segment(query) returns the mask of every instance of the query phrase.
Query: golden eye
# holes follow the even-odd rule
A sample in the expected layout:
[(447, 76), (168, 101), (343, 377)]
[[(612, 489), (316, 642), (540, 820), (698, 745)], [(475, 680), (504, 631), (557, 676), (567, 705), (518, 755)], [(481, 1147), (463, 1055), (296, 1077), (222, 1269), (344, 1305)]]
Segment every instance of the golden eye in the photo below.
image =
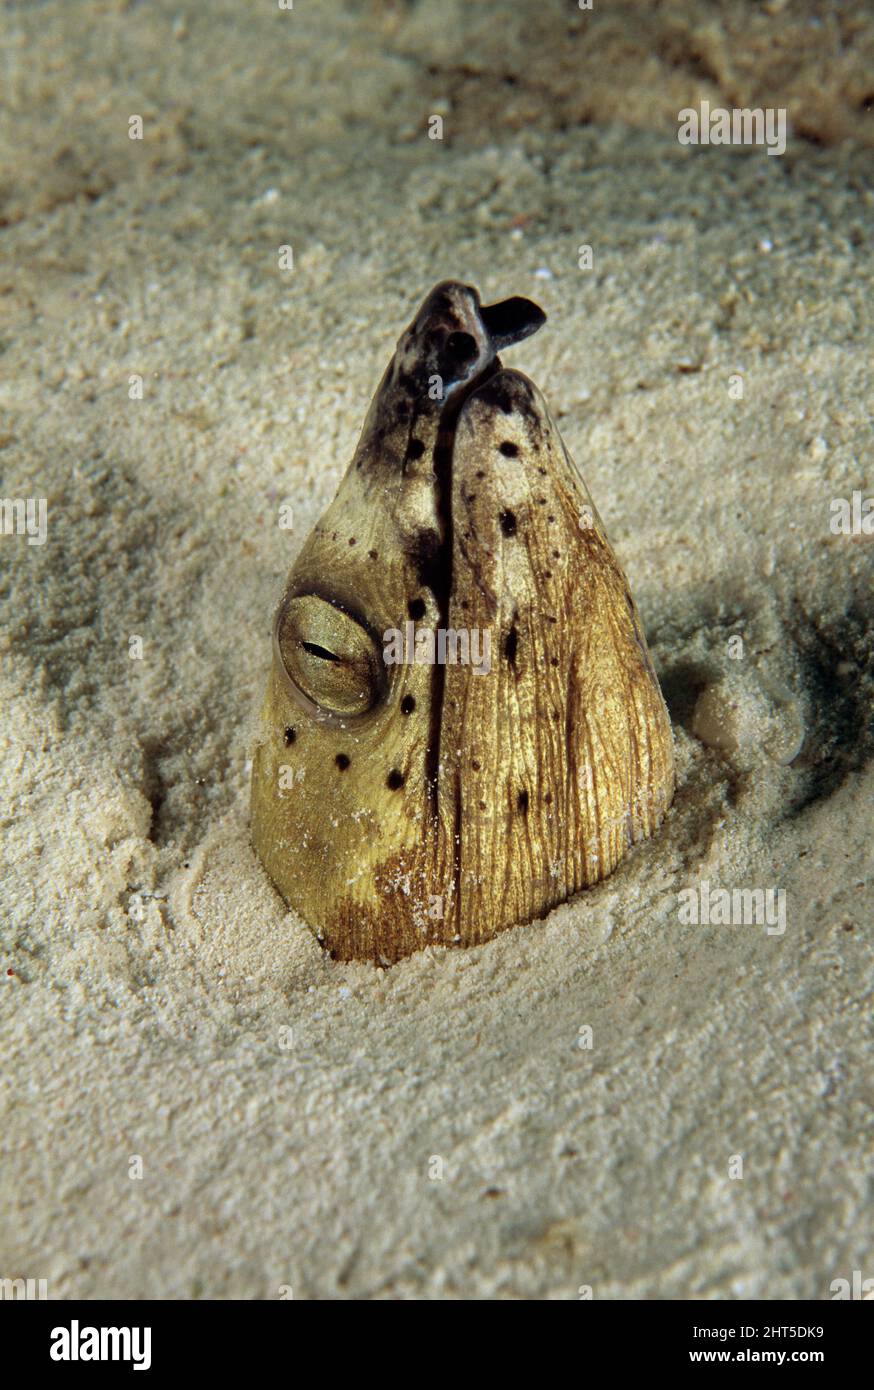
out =
[(278, 612), (275, 628), (275, 647), (285, 674), (295, 689), (317, 708), (311, 712), (351, 717), (365, 713), (376, 703), (385, 686), (385, 668), (380, 651), (370, 633), (357, 621), (336, 605), (316, 595), (301, 595), (286, 601)]

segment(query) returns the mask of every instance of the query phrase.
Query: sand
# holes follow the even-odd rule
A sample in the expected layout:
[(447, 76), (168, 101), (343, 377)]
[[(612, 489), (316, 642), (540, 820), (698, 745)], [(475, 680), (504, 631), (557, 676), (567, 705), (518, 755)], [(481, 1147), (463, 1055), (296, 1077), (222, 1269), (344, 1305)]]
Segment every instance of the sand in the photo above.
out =
[[(579, 1298), (828, 1298), (833, 1279), (873, 1275), (870, 901), (874, 839), (872, 537), (832, 531), (832, 501), (871, 493), (871, 403), (874, 398), (870, 21), (839, 19), (828, 5), (741, 7), (666, 6), (649, 22), (623, 4), (572, 40), (558, 6), (520, 6), (488, 23), (457, 5), (296, 5), (291, 13), (233, 5), (70, 3), (4, 7), (5, 94), (0, 139), (0, 492), (48, 502), (46, 544), (0, 535), (3, 599), (2, 1199), (0, 1277), (46, 1278), (53, 1298)], [(389, 970), (334, 963), (274, 892), (248, 844), (248, 759), (270, 657), (269, 626), (287, 568), (338, 484), (393, 343), (423, 294), (444, 275), (472, 281), (487, 299), (529, 294), (550, 322), (512, 358), (544, 391), (626, 568), (674, 721), (679, 789), (666, 825), (607, 881), (537, 922), (471, 951), (425, 951)], [(786, 153), (678, 146), (675, 111), (700, 99), (789, 103), (793, 132)], [(681, 892), (709, 888), (782, 890), (786, 929), (682, 921)], [(427, 138), (430, 114), (443, 114), (444, 140)], [(282, 501), (294, 506), (294, 530), (276, 524)], [(143, 116), (143, 141), (128, 139), (130, 116)], [(580, 244), (593, 246), (593, 269), (578, 268)], [(768, 66), (768, 26), (784, 57)]]

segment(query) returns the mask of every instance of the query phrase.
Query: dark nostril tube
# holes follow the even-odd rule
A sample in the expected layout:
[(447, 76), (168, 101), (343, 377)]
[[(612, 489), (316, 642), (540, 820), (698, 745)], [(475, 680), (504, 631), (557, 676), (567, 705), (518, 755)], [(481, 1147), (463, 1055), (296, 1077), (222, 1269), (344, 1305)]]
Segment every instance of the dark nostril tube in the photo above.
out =
[(532, 301), (519, 296), (488, 306), (483, 306), (481, 310), (481, 318), (496, 351), (522, 341), (540, 328), (546, 320), (546, 315), (542, 309)]
[(471, 334), (461, 331), (449, 333), (446, 342), (446, 351), (454, 359), (459, 362), (464, 362), (468, 361), (477, 355), (477, 342)]

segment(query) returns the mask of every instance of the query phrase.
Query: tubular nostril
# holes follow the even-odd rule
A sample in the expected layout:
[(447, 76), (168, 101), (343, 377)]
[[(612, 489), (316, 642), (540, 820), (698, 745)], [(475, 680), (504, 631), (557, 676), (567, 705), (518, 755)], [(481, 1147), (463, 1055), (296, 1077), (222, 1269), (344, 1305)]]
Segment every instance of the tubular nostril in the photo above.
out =
[(453, 358), (460, 362), (469, 361), (477, 355), (477, 344), (473, 336), (467, 332), (457, 331), (449, 334), (446, 341), (446, 351)]

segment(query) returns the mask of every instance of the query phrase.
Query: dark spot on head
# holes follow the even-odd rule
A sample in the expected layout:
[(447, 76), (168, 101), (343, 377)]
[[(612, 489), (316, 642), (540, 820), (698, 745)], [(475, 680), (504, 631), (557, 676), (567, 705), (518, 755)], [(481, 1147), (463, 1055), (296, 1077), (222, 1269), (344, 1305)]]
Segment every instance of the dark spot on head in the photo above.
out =
[(348, 542), (349, 546), (353, 546), (357, 543), (356, 538), (352, 537), (351, 539), (350, 537)]
[(527, 814), (529, 805), (529, 794), (526, 788), (519, 791), (517, 799), (517, 808), (520, 814)]
[(504, 441), (499, 446), (500, 453), (506, 457), (517, 457), (519, 452), (517, 445), (510, 441)]
[(344, 753), (338, 753), (335, 758), (336, 765), (340, 771), (344, 771), (350, 766), (350, 758)]
[(511, 664), (515, 664), (518, 646), (518, 631), (515, 622), (507, 634), (504, 646), (504, 654), (506, 658)]
[(552, 554), (554, 558), (560, 558), (560, 551), (556, 550), (552, 550)]
[(426, 605), (423, 599), (416, 598), (409, 601), (408, 606), (408, 611), (409, 617), (415, 621), (424, 617), (426, 610)]
[(415, 438), (410, 440), (408, 447), (407, 454), (408, 458), (412, 460), (418, 459), (423, 455), (425, 448), (424, 441)]
[(515, 514), (510, 510), (505, 510), (501, 512), (499, 519), (502, 531), (506, 536), (510, 537), (515, 535), (517, 530), (517, 522)]
[[(417, 317), (416, 328), (420, 321), (427, 322), (428, 318), (450, 315), (453, 310), (452, 299), (443, 287), (437, 287), (428, 297), (421, 308), (421, 314)], [(439, 68), (429, 69), (430, 75), (437, 75)]]
[(485, 801), (479, 801), (478, 806), (481, 811), (485, 811), (487, 808)]
[(544, 571), (544, 576), (547, 580), (552, 578), (552, 572), (551, 570), (548, 570)]
[(479, 771), (481, 768), (481, 764), (477, 759), (472, 759), (471, 764), (471, 768), (475, 771)]
[(441, 552), (440, 538), (436, 530), (429, 528), (417, 532), (407, 548), (407, 554), (415, 566), (419, 583), (434, 588), (438, 575)]
[(408, 694), (403, 697), (400, 707), (403, 714), (408, 715), (414, 711), (416, 704), (414, 697)]
[(284, 742), (286, 746), (290, 746), (295, 742), (296, 736), (296, 730), (292, 727), (287, 727), (284, 732)]
[(539, 467), (538, 471), (540, 475), (546, 476), (547, 474), (547, 469), (543, 467)]
[(481, 469), (476, 471), (476, 476), (478, 479), (482, 479), (486, 477), (486, 471)]
[(368, 553), (369, 558), (376, 560), (378, 559), (378, 552), (375, 550), (369, 550)]
[(477, 398), (485, 403), (497, 406), (506, 415), (512, 414), (516, 403), (513, 391), (509, 384), (506, 374), (499, 373), (494, 376), (478, 391)]
[(417, 393), (417, 378), (415, 372), (412, 373), (401, 370), (398, 374), (397, 379), (397, 388), (408, 395)]
[(556, 667), (560, 664), (558, 658), (553, 656), (550, 660), (550, 664), (552, 667)]
[(554, 523), (555, 521), (555, 516), (551, 514), (549, 515), (548, 516), (548, 522), (550, 523)]
[(396, 769), (392, 769), (388, 775), (386, 783), (387, 787), (391, 790), (397, 790), (403, 787), (405, 779), (403, 773)]
[(546, 792), (543, 799), (546, 804), (551, 804), (552, 800), (552, 796), (550, 792)]

